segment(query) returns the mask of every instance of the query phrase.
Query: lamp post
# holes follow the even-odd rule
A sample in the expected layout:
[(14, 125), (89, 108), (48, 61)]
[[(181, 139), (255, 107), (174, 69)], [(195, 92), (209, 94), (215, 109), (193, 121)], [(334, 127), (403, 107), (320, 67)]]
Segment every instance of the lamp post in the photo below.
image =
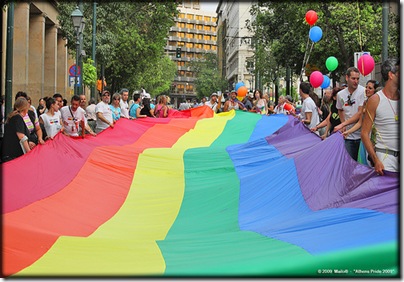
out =
[(78, 5), (75, 10), (72, 12), (71, 16), (76, 34), (76, 59), (75, 76), (74, 95), (79, 95), (78, 90), (78, 70), (79, 66), (80, 46), (80, 35), (84, 29), (84, 25), (83, 14), (79, 8), (78, 9)]

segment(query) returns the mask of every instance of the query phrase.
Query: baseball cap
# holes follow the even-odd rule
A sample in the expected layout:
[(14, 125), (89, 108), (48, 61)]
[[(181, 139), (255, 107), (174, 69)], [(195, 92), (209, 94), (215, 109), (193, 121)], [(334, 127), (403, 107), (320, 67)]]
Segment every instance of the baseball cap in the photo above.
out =
[(143, 96), (143, 98), (149, 98), (150, 100), (151, 96), (149, 93), (145, 93)]
[(210, 97), (214, 96), (218, 97), (218, 94), (215, 92), (211, 94)]

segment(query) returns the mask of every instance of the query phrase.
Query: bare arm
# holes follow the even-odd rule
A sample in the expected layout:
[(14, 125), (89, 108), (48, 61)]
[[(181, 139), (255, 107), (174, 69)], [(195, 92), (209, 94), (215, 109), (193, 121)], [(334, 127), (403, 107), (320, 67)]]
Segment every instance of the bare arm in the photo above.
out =
[(372, 128), (373, 122), (380, 99), (378, 95), (374, 95), (369, 98), (367, 103), (366, 112), (363, 119), (361, 133), (361, 138), (364, 146), (370, 157), (373, 161), (375, 165), (374, 166), (375, 172), (382, 176), (383, 174), (384, 165), (377, 156), (372, 143), (370, 139), (370, 135)]
[(224, 103), (224, 107), (223, 111), (226, 112), (228, 111), (230, 101), (229, 100)]
[[(28, 142), (28, 139), (27, 139), (23, 142), (23, 146), (25, 150), (25, 152), (29, 152), (31, 149)], [(25, 137), (26, 137), (26, 135), (20, 132), (16, 132), (18, 139), (21, 140)]]
[(113, 128), (114, 126), (114, 124), (109, 122), (103, 115), (102, 112), (97, 112), (99, 113), (96, 113), (98, 119), (99, 119), (103, 122), (107, 124), (111, 127)]

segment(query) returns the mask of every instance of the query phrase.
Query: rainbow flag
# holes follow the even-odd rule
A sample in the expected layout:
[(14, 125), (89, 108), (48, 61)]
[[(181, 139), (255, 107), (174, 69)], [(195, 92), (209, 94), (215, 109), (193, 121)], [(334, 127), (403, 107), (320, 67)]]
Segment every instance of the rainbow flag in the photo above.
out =
[(346, 152), (342, 135), (334, 134), (323, 141), (294, 118), (282, 114), (265, 116), (239, 111), (216, 114), (206, 106), (169, 114), (169, 118), (120, 119), (113, 129), (109, 128), (95, 137), (70, 138), (60, 134), (22, 157), (3, 164), (3, 240), (2, 269), (4, 277), (311, 277), (400, 277), (398, 226), (399, 175), (392, 172), (380, 177), (370, 168), (353, 161)]

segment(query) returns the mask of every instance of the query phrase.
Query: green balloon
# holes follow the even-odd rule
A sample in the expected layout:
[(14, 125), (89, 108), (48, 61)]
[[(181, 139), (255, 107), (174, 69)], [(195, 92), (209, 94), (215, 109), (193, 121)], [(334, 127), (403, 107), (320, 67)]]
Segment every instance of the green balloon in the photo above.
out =
[(337, 58), (333, 57), (335, 56), (331, 56), (327, 58), (326, 62), (326, 66), (329, 71), (334, 71), (338, 66), (338, 62)]

